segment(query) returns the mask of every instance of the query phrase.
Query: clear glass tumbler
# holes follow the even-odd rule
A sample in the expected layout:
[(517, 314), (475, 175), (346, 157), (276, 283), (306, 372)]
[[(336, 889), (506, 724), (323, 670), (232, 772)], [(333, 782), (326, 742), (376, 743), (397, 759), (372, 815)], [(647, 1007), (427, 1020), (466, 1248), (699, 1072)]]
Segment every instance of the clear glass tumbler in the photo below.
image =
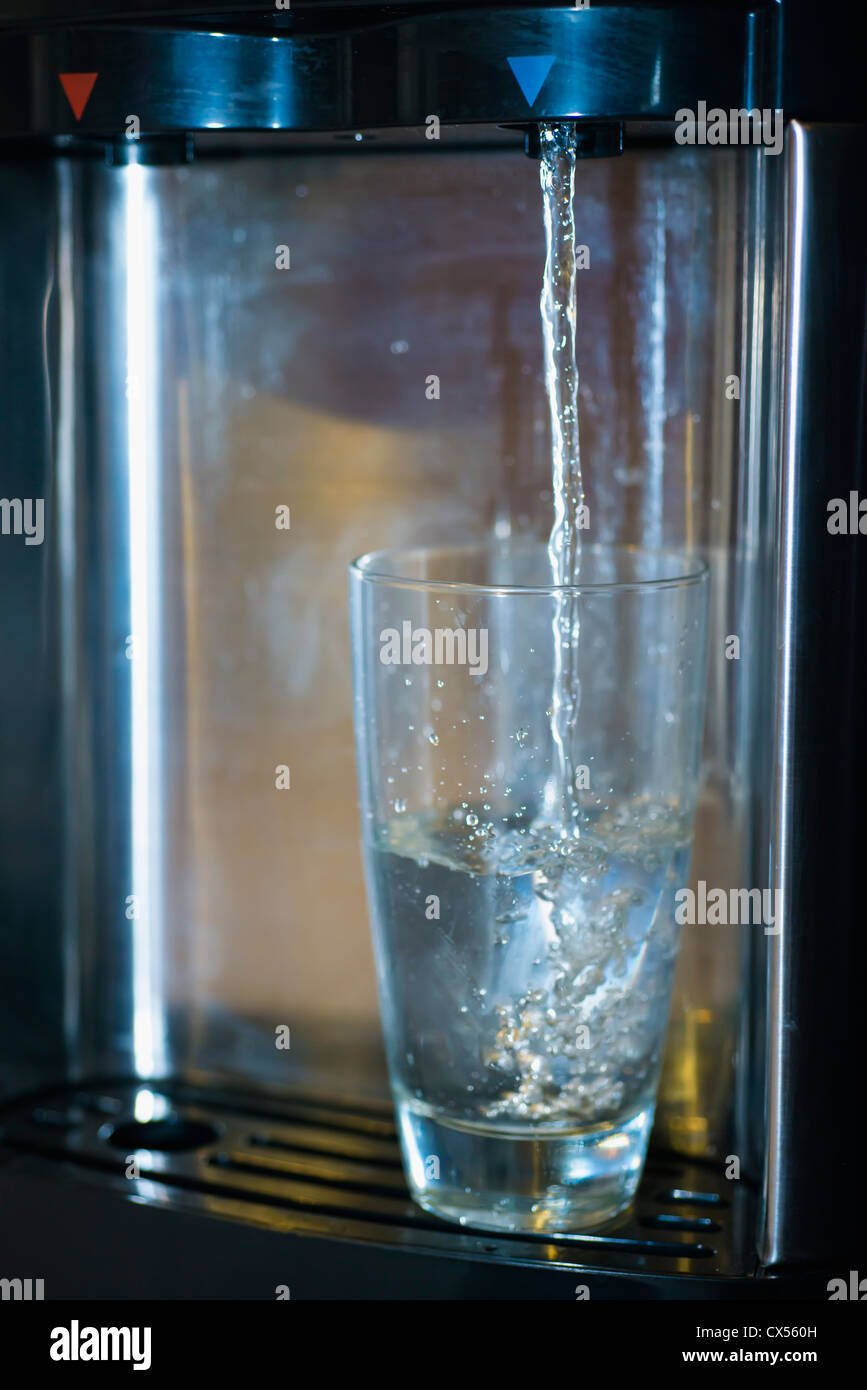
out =
[[(583, 548), (579, 584), (557, 588), (544, 545), (512, 543), (487, 547), (379, 552), (355, 561), (350, 573), (356, 728), (365, 862), (385, 1040), (407, 1178), (416, 1201), (442, 1217), (487, 1229), (574, 1233), (606, 1222), (629, 1204), (640, 1178), (653, 1117), (678, 941), (674, 893), (686, 885), (697, 787), (704, 686), (708, 574), (692, 556), (628, 549)], [(564, 663), (561, 644), (567, 603), (576, 650)]]

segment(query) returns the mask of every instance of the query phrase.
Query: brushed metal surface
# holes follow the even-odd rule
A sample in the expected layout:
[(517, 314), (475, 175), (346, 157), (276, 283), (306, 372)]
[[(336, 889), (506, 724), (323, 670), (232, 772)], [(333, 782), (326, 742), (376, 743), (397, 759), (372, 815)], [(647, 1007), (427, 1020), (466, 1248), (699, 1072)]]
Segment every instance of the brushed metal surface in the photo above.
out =
[[(49, 135), (123, 136), (130, 113), (139, 116), (142, 132), (220, 128), (240, 130), (346, 130), (394, 126), (422, 127), (432, 113), (443, 123), (514, 122), (566, 116), (671, 120), (680, 108), (696, 108), (698, 101), (725, 107), (776, 106), (772, 56), (773, 5), (752, 14), (738, 7), (593, 6), (583, 9), (547, 7), (504, 9), (492, 15), (472, 10), (410, 16), (335, 32), (279, 36), (148, 26), (93, 26), (0, 33), (0, 136)], [(555, 60), (539, 94), (529, 102), (507, 60), (525, 54), (551, 54)], [(76, 120), (56, 74), (91, 71), (100, 74), (81, 118)]]

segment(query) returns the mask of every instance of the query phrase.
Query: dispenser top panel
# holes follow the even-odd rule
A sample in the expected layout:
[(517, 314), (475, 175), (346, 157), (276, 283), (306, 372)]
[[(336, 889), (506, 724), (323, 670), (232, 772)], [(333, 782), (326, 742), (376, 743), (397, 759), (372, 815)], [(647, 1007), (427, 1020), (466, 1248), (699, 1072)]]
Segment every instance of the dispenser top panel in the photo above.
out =
[(771, 80), (775, 6), (596, 4), (584, 9), (535, 3), (506, 7), (463, 0), (461, 6), (418, 0), (392, 5), (293, 1), (289, 12), (235, 2), (192, 5), (181, 0), (92, 1), (74, 9), (44, 2), (26, 6), (5, 1), (0, 9), (0, 137), (123, 139), (133, 115), (142, 134), (205, 131), (342, 131), (425, 126), (433, 116), (441, 125), (516, 124), (557, 118), (671, 121), (681, 108), (775, 106)]

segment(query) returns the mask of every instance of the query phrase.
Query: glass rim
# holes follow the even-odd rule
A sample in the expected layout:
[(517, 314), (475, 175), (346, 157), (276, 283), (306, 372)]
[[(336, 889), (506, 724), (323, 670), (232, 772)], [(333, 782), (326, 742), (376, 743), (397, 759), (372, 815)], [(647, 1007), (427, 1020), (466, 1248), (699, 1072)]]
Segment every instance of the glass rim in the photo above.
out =
[(470, 543), (458, 546), (441, 545), (386, 548), (365, 553), (352, 561), (349, 566), (350, 573), (365, 582), (395, 589), (404, 588), (425, 591), (487, 595), (541, 596), (568, 593), (573, 595), (635, 592), (686, 587), (704, 582), (710, 574), (709, 565), (694, 552), (629, 545), (595, 545), (582, 547), (582, 553), (633, 556), (650, 556), (671, 561), (679, 572), (646, 579), (607, 580), (599, 582), (579, 580), (575, 585), (490, 583), (422, 578), (372, 568), (389, 557), (392, 563), (423, 555), (444, 554), (469, 556), (513, 550), (547, 549), (545, 542), (527, 538), (510, 541)]

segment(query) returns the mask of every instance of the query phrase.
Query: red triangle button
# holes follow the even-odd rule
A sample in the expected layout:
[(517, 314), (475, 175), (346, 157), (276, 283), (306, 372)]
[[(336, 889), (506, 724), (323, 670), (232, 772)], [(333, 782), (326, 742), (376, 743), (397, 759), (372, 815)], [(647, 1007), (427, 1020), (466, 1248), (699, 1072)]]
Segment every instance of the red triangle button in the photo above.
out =
[(59, 78), (76, 119), (80, 120), (97, 79), (98, 73), (59, 73)]

